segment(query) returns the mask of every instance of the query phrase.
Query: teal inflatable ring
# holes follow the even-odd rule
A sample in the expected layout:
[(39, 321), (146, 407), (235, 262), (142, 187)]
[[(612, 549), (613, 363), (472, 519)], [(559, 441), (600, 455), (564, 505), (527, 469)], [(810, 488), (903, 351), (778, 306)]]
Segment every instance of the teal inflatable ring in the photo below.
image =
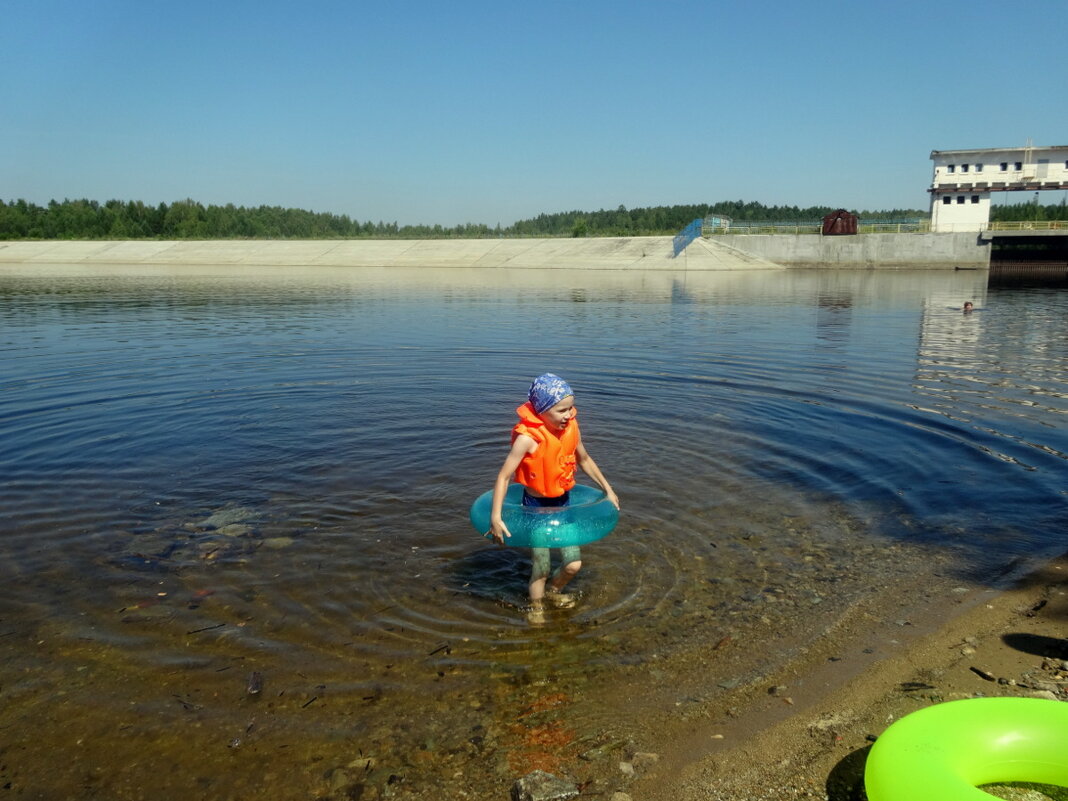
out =
[[(517, 483), (508, 486), (502, 509), (502, 518), (512, 536), (505, 539), (505, 545), (532, 548), (557, 548), (582, 545), (601, 539), (613, 530), (618, 521), (619, 512), (602, 490), (583, 485), (576, 485), (570, 491), (570, 504), (564, 507), (530, 507), (522, 505), (523, 486)], [(472, 505), (470, 512), (471, 523), (479, 533), (488, 536), (493, 490), (478, 497)]]
[(1068, 703), (1032, 698), (977, 698), (938, 704), (907, 715), (891, 725), (873, 744), (865, 766), (865, 787), (869, 801), (990, 801), (991, 795), (977, 789), (977, 785), (1007, 782), (1028, 782), (1068, 787)]

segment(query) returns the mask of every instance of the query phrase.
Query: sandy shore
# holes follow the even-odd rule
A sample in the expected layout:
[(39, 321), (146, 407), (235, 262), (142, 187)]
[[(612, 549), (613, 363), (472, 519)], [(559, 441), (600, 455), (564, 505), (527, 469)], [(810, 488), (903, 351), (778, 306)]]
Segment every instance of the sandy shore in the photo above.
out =
[(868, 666), (852, 677), (840, 666), (860, 641), (847, 626), (817, 645), (805, 660), (755, 693), (735, 714), (695, 726), (670, 755), (667, 741), (657, 764), (637, 778), (627, 794), (643, 801), (761, 801), (799, 799), (862, 800), (864, 760), (873, 740), (892, 722), (913, 711), (943, 701), (982, 696), (1032, 696), (1068, 700), (1068, 644), (1065, 628), (1068, 617), (1068, 555), (1054, 560), (1006, 590), (976, 590), (954, 610), (930, 609), (926, 620), (911, 619), (908, 624), (925, 632), (888, 657)]

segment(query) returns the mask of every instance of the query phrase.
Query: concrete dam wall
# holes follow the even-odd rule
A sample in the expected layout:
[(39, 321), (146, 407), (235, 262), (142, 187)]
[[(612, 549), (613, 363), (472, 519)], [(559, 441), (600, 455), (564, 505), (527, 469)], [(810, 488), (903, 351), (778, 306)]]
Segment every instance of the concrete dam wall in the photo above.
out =
[(990, 242), (980, 240), (978, 233), (886, 233), (835, 236), (777, 234), (771, 235), (731, 235), (727, 237), (716, 237), (714, 241), (726, 238), (733, 247), (743, 252), (788, 267), (804, 267), (866, 269), (921, 269), (988, 268), (990, 261)]
[(478, 268), (616, 270), (782, 270), (781, 266), (725, 244), (699, 240), (673, 259), (672, 237), (644, 237), (549, 239), (378, 240), (334, 240), (90, 241), (24, 241), (0, 242), (0, 263), (27, 264), (273, 266)]
[(864, 234), (852, 236), (786, 235), (735, 235), (696, 239), (677, 257), (673, 257), (672, 237), (621, 237), (558, 239), (364, 240), (61, 241), (57, 240), (0, 242), (0, 264), (186, 265), (512, 268), (602, 270), (775, 270), (790, 267), (865, 269), (921, 269), (988, 268), (991, 244), (970, 233), (927, 233), (923, 234)]

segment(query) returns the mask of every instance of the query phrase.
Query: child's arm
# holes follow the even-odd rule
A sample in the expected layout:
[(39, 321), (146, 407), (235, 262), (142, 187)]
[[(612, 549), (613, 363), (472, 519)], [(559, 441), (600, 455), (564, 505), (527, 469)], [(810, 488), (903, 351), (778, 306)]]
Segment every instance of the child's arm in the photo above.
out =
[(497, 544), (504, 544), (504, 537), (511, 537), (511, 534), (504, 523), (502, 517), (503, 504), (506, 491), (511, 478), (525, 455), (531, 452), (537, 444), (531, 437), (521, 433), (516, 438), (496, 479), (493, 492), (490, 520), (491, 521), (489, 533)]
[(598, 484), (605, 493), (609, 500), (619, 509), (619, 500), (609, 483), (602, 473), (593, 459), (586, 450), (580, 439), (576, 451), (578, 466)]

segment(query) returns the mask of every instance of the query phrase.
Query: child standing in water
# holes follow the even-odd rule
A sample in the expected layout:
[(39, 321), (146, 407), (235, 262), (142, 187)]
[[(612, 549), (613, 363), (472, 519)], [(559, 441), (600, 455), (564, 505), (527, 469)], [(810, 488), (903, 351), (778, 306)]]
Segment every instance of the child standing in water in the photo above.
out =
[[(594, 461), (583, 446), (577, 423), (573, 392), (567, 382), (550, 372), (534, 378), (528, 393), (528, 401), (517, 408), (520, 421), (513, 428), (511, 449), (496, 479), (492, 500), (490, 533), (496, 543), (503, 544), (511, 535), (502, 519), (502, 511), (505, 494), (512, 477), (524, 487), (523, 506), (546, 507), (568, 506), (570, 489), (575, 485), (575, 467), (579, 467), (604, 491), (611, 502), (619, 509), (618, 498)], [(562, 565), (550, 577), (550, 551), (546, 548), (532, 548), (532, 571), (529, 583), (531, 610), (529, 618), (532, 623), (544, 622), (543, 605), (545, 600), (559, 608), (574, 606), (575, 598), (561, 591), (581, 569), (581, 558), (579, 546), (561, 548)]]

